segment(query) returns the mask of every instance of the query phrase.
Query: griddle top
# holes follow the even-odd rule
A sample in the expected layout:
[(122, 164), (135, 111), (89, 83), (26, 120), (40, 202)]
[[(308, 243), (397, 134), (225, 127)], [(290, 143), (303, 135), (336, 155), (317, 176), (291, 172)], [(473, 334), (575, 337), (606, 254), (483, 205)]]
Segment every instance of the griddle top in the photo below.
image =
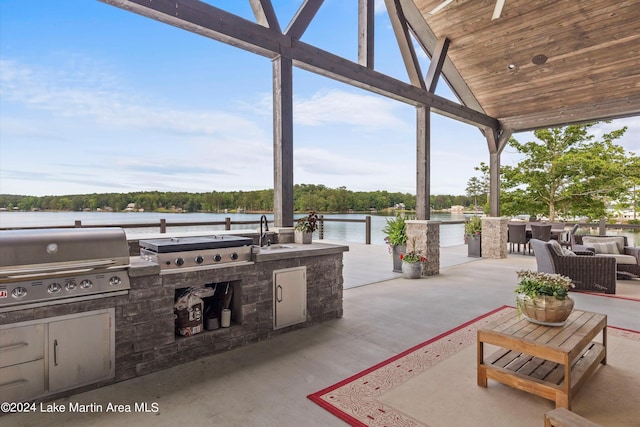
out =
[(229, 235), (214, 235), (210, 236), (179, 237), (171, 238), (167, 238), (140, 240), (139, 243), (140, 247), (158, 253), (167, 253), (187, 251), (225, 248), (246, 246), (250, 246), (253, 242), (252, 238)]

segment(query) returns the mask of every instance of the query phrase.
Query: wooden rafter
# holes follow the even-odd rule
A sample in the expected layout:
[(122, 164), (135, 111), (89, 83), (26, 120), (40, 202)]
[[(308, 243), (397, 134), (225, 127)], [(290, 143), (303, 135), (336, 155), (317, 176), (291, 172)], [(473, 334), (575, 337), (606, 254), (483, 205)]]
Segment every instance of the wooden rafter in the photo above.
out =
[(249, 0), (257, 23), (261, 25), (271, 29), (277, 32), (277, 33), (281, 33), (281, 29), (276, 15), (271, 0)]
[(385, 4), (387, 8), (389, 16), (396, 38), (411, 84), (420, 88), (425, 89), (425, 83), (421, 73), (420, 67), (411, 38), (408, 26), (407, 26), (400, 3), (396, 0), (385, 0)]
[(450, 42), (447, 38), (439, 40), (433, 53), (425, 81), (427, 90), (431, 93), (435, 93), (435, 91), (439, 78), (442, 73), (442, 68), (445, 61), (447, 52)]
[(324, 0), (305, 0), (292, 19), (289, 25), (284, 32), (285, 35), (294, 39), (300, 39), (321, 6)]
[(205, 3), (193, 0), (100, 0), (107, 3), (174, 26), (271, 58), (281, 55), (291, 58), (295, 66), (379, 94), (413, 105), (427, 105), (433, 112), (482, 128), (498, 129), (499, 124), (497, 120), (483, 113), (451, 101), (343, 58), (274, 31)]
[(358, 0), (358, 63), (363, 66), (372, 69), (374, 68), (374, 0)]

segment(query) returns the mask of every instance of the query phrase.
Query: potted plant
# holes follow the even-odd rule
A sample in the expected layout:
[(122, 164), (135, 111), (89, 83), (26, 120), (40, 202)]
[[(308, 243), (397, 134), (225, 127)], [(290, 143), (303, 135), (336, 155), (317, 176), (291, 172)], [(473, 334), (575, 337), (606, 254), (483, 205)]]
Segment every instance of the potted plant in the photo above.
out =
[(482, 222), (480, 217), (476, 216), (472, 216), (469, 220), (465, 221), (464, 227), (465, 235), (465, 242), (468, 246), (468, 257), (481, 257), (481, 242)]
[(401, 269), (404, 278), (411, 279), (416, 279), (421, 277), (422, 273), (422, 266), (425, 261), (426, 263), (426, 257), (422, 256), (419, 252), (415, 251), (415, 238), (412, 243), (414, 249), (405, 253), (400, 254), (401, 264)]
[(515, 290), (518, 313), (523, 315), (526, 319), (534, 323), (552, 326), (562, 326), (574, 308), (574, 302), (567, 292), (574, 287), (571, 279), (559, 274), (543, 273), (524, 270), (517, 272), (519, 283)]
[(312, 233), (317, 229), (318, 223), (318, 218), (317, 214), (313, 210), (307, 216), (298, 219), (294, 229), (294, 235), (295, 243), (304, 244), (308, 244), (312, 243)]
[(393, 263), (393, 272), (401, 272), (402, 260), (401, 262), (400, 255), (406, 251), (406, 243), (407, 239), (406, 230), (406, 222), (404, 217), (397, 215), (395, 218), (386, 220), (386, 224), (382, 231), (386, 234), (385, 243), (388, 245), (389, 251), (392, 255)]

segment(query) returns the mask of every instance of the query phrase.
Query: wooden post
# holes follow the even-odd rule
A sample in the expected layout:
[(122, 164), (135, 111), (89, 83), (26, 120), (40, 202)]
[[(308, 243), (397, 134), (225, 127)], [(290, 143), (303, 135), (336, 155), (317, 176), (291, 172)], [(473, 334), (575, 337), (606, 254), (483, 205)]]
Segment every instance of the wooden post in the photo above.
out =
[(273, 119), (274, 141), (274, 227), (293, 227), (293, 113), (292, 100), (293, 94), (292, 71), (293, 67), (292, 60), (279, 55), (272, 60), (273, 82)]
[(365, 243), (367, 244), (371, 244), (371, 216), (367, 215), (365, 218), (365, 232), (366, 234), (365, 239)]
[(166, 234), (166, 219), (160, 219), (160, 233), (164, 234), (165, 232)]

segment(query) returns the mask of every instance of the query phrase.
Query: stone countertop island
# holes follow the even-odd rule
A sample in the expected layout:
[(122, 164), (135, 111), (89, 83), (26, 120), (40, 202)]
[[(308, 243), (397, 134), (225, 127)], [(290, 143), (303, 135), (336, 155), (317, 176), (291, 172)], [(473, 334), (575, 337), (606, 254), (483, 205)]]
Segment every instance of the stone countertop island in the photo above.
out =
[[(315, 242), (311, 244), (276, 243), (269, 248), (253, 248), (251, 261), (172, 272), (161, 271), (159, 264), (144, 260), (138, 255), (131, 255), (129, 273), (131, 288), (128, 293), (80, 301), (72, 301), (40, 307), (22, 309), (3, 313), (0, 317), (2, 328), (17, 328), (26, 324), (42, 323), (46, 325), (67, 317), (106, 311), (112, 319), (110, 328), (115, 328), (111, 345), (115, 372), (111, 378), (98, 380), (94, 383), (64, 390), (45, 390), (29, 396), (25, 400), (51, 400), (154, 372), (200, 358), (254, 343), (294, 330), (311, 326), (343, 315), (343, 252), (348, 251), (348, 246)], [(181, 336), (176, 331), (176, 315), (173, 308), (177, 296), (187, 288), (228, 288), (233, 288), (233, 295), (230, 302), (231, 318), (230, 326), (201, 332), (190, 336)], [(277, 303), (282, 297), (283, 287), (275, 285), (276, 277), (282, 273), (287, 277), (287, 284), (294, 278), (294, 285), (304, 292), (303, 317), (293, 322), (286, 321), (278, 326), (275, 317)], [(138, 242), (130, 242), (130, 249)]]

